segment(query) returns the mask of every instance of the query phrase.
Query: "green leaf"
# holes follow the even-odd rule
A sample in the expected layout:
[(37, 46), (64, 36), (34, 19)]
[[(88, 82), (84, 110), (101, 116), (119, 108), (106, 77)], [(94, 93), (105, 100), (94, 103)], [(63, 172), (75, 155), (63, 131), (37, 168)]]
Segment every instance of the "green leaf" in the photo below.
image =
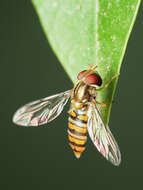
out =
[[(98, 71), (101, 76), (104, 80), (104, 85), (116, 74), (120, 72), (121, 63), (124, 55), (127, 44), (137, 13), (141, 0), (32, 0), (40, 19), (42, 25), (46, 35), (53, 49), (74, 84), (77, 82), (77, 74), (81, 71), (89, 68), (89, 64), (93, 63), (94, 65), (98, 65)], [(101, 102), (110, 102), (113, 98), (114, 93), (117, 82), (116, 78), (107, 88), (97, 93), (97, 100)], [(111, 103), (108, 103), (106, 107), (100, 107), (100, 111), (103, 118), (107, 124), (109, 120), (110, 111), (111, 107)]]

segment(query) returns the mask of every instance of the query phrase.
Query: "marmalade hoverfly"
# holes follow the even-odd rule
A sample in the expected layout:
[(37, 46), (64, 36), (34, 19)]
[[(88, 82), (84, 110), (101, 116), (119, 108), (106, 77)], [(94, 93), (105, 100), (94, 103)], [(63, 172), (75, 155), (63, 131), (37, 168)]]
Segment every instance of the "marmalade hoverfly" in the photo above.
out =
[(100, 104), (101, 106), (105, 106), (105, 104), (101, 103), (96, 100), (96, 92), (105, 88), (109, 85), (114, 78), (119, 75), (115, 75), (104, 87), (100, 87), (102, 84), (102, 80), (99, 74), (95, 70), (98, 66), (94, 67), (90, 66), (90, 69), (82, 71), (78, 75), (78, 79), (79, 81), (73, 89), (51, 96), (29, 103), (17, 110), (13, 118), (13, 122), (18, 125), (27, 126), (38, 126), (52, 121), (61, 113), (69, 98), (71, 98), (71, 106), (69, 111), (68, 130), (68, 135), (69, 143), (76, 157), (79, 158), (84, 150), (87, 138), (87, 130), (93, 143), (101, 154), (109, 161), (116, 166), (120, 164), (121, 160), (121, 156), (120, 151), (116, 142), (108, 126), (104, 124), (104, 123), (97, 108), (97, 104)]

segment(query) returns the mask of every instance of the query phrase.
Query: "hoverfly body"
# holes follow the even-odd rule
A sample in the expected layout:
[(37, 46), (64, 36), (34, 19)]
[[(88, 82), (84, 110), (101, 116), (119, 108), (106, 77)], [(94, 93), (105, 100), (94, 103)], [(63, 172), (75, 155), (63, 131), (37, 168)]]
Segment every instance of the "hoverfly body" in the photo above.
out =
[(29, 103), (18, 109), (13, 118), (13, 122), (18, 125), (27, 126), (38, 126), (50, 122), (56, 118), (61, 113), (69, 98), (71, 99), (71, 106), (69, 111), (68, 128), (68, 137), (69, 143), (76, 157), (79, 158), (85, 149), (85, 146), (87, 138), (87, 130), (93, 143), (101, 154), (109, 161), (114, 165), (118, 166), (121, 161), (121, 156), (120, 151), (116, 142), (108, 126), (104, 124), (104, 123), (97, 108), (97, 104), (100, 104), (101, 106), (105, 106), (105, 104), (101, 103), (96, 100), (96, 92), (105, 88), (110, 84), (112, 80), (119, 75), (115, 75), (104, 87), (100, 87), (102, 84), (102, 80), (100, 76), (96, 70), (95, 72), (96, 67), (91, 66), (90, 64), (90, 68), (79, 73), (77, 77), (79, 81), (73, 89), (51, 96)]

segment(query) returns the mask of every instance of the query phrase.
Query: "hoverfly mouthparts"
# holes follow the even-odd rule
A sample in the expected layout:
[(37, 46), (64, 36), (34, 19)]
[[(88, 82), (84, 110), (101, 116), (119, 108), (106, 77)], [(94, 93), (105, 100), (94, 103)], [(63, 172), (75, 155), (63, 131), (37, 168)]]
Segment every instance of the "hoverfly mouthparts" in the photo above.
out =
[(13, 122), (19, 125), (30, 127), (31, 126), (39, 126), (50, 122), (60, 115), (64, 107), (70, 98), (71, 102), (70, 108), (68, 112), (69, 116), (68, 123), (68, 136), (69, 144), (75, 154), (76, 158), (80, 158), (80, 157), (85, 149), (87, 138), (87, 133), (89, 133), (89, 136), (97, 149), (105, 158), (113, 164), (117, 166), (121, 163), (121, 156), (119, 148), (108, 126), (103, 121), (97, 106), (97, 104), (103, 106), (107, 105), (96, 100), (96, 92), (108, 87), (108, 86), (112, 81), (115, 78), (119, 76), (119, 74), (114, 75), (109, 82), (102, 87), (98, 88), (97, 86), (102, 86), (102, 80), (99, 74), (94, 71), (98, 66), (93, 67), (91, 64), (90, 68), (79, 73), (78, 78), (79, 82), (77, 83), (75, 87), (70, 90), (40, 99), (36, 101), (28, 103), (17, 110), (13, 117)]
[(90, 84), (92, 84), (100, 86), (102, 85), (102, 80), (99, 74), (98, 73), (93, 71), (93, 72), (86, 75), (87, 70), (83, 70), (83, 71), (79, 73), (77, 77), (79, 79), (77, 80), (82, 80), (87, 83)]

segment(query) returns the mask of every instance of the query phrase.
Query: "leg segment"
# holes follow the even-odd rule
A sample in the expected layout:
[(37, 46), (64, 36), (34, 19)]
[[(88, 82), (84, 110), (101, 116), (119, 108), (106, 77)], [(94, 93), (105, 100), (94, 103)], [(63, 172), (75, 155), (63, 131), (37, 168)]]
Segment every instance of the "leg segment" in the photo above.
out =
[(107, 105), (104, 103), (103, 103), (96, 101), (96, 104), (98, 104), (102, 106), (102, 107), (106, 107)]
[(114, 75), (109, 82), (102, 87), (95, 90), (99, 91), (104, 89), (107, 88), (112, 81), (112, 80), (116, 78), (121, 74), (119, 73), (115, 75)]

